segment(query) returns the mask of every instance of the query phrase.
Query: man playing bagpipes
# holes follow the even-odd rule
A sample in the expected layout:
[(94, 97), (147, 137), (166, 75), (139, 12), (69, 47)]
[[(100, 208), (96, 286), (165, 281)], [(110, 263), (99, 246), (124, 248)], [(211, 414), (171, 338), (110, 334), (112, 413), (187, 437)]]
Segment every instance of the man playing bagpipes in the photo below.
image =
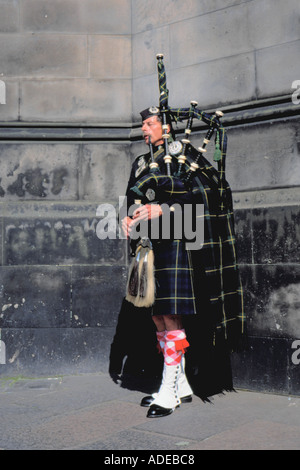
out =
[[(160, 96), (159, 107), (151, 107), (141, 112), (143, 137), (150, 150), (148, 154), (138, 157), (133, 164), (126, 193), (128, 214), (121, 222), (124, 233), (130, 238), (134, 257), (129, 270), (126, 299), (137, 308), (151, 308), (152, 318), (155, 325), (158, 347), (163, 354), (164, 362), (161, 384), (157, 393), (143, 398), (141, 405), (149, 407), (147, 417), (161, 417), (170, 414), (182, 403), (192, 402), (193, 390), (185, 374), (186, 353), (190, 345), (201, 343), (201, 355), (206, 356), (205, 343), (213, 350), (221, 344), (229, 351), (237, 350), (244, 331), (244, 316), (242, 302), (242, 293), (236, 256), (231, 192), (225, 177), (226, 133), (220, 122), (221, 112), (211, 115), (198, 110), (196, 102), (191, 102), (190, 108), (169, 108), (168, 103), (168, 93), (162, 54), (157, 55)], [(189, 141), (193, 118), (202, 119), (209, 127), (202, 145), (198, 150)], [(217, 170), (203, 155), (214, 132), (216, 132), (216, 147), (214, 159), (217, 163)], [(174, 120), (188, 120), (183, 140), (176, 142), (172, 124)], [(186, 320), (192, 316), (201, 320), (196, 324), (201, 326), (198, 334), (193, 326), (188, 336), (184, 325)], [(224, 389), (233, 389), (230, 383), (211, 388), (212, 393), (218, 393)], [(202, 227), (201, 244), (197, 239), (197, 227)], [(163, 225), (165, 219), (170, 229), (164, 232)], [(195, 237), (191, 243), (190, 234)]]

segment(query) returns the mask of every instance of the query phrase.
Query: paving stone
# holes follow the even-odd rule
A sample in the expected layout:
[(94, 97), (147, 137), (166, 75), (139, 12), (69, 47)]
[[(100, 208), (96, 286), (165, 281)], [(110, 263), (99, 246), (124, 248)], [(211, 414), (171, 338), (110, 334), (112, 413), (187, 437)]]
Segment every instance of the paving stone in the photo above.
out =
[(296, 426), (292, 426), (260, 420), (255, 420), (232, 430), (221, 432), (214, 436), (194, 446), (189, 446), (187, 450), (262, 450), (299, 450), (299, 446), (300, 428)]

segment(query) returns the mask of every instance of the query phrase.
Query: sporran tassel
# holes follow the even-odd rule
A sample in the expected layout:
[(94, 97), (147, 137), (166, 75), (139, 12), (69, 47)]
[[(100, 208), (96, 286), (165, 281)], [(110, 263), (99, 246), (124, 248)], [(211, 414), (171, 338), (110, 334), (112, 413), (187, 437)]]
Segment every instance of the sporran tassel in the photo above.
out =
[(146, 252), (142, 258), (143, 258), (141, 264), (141, 270), (139, 278), (139, 296), (141, 297), (145, 297), (147, 288), (147, 269), (148, 253)]
[(154, 256), (152, 248), (148, 246), (140, 246), (137, 254), (131, 265), (129, 272), (129, 279), (127, 287), (127, 292), (126, 299), (137, 307), (149, 307), (154, 304), (155, 296), (154, 264)]
[(139, 266), (140, 252), (139, 250), (132, 262), (129, 271), (127, 291), (130, 296), (136, 297), (138, 293), (139, 283)]

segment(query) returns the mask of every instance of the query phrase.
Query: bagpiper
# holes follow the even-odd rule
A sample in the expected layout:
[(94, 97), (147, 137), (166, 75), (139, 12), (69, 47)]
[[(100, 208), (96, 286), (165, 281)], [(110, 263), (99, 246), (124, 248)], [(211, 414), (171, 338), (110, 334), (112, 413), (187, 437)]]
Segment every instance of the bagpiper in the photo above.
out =
[[(129, 271), (126, 294), (121, 311), (123, 318), (127, 309), (150, 314), (155, 327), (157, 345), (164, 358), (160, 385), (156, 391), (142, 399), (141, 406), (148, 407), (147, 417), (154, 418), (168, 415), (183, 403), (190, 403), (194, 393), (206, 399), (211, 395), (233, 388), (229, 358), (230, 352), (239, 349), (245, 335), (245, 316), (243, 308), (243, 295), (237, 259), (231, 191), (225, 176), (225, 165), (227, 142), (226, 132), (221, 122), (222, 112), (217, 110), (213, 115), (199, 110), (197, 102), (191, 101), (189, 108), (170, 108), (168, 102), (168, 92), (162, 54), (157, 54), (159, 93), (159, 105), (149, 107), (141, 112), (143, 138), (150, 151), (138, 157), (133, 163), (126, 193), (127, 214), (121, 222), (124, 233), (130, 238), (133, 258)], [(200, 148), (193, 147), (190, 137), (194, 118), (201, 120), (207, 125), (207, 132)], [(178, 141), (172, 123), (187, 120), (183, 138)], [(205, 157), (206, 149), (215, 133), (214, 165)], [(121, 333), (119, 329), (115, 336), (112, 349), (115, 353)], [(135, 336), (146, 334), (135, 324), (131, 326)], [(217, 358), (226, 361), (226, 367), (218, 371)], [(110, 371), (114, 369), (112, 352)]]

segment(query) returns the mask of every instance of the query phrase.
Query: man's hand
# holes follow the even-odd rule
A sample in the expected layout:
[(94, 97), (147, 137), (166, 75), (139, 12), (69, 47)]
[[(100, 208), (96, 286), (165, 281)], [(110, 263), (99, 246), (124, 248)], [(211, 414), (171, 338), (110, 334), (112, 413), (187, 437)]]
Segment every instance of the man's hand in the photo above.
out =
[(162, 210), (160, 205), (156, 204), (146, 204), (136, 209), (133, 214), (133, 218), (134, 222), (138, 223), (141, 221), (149, 220), (151, 219), (155, 219), (161, 216), (162, 214)]
[(125, 217), (122, 221), (122, 229), (127, 238), (129, 237), (134, 227), (140, 223), (140, 222), (158, 218), (162, 215), (162, 210), (159, 204), (146, 204), (136, 209), (133, 214), (133, 218), (128, 217), (130, 216)]
[(129, 230), (130, 226), (134, 223), (132, 219), (128, 216), (122, 219), (122, 224), (121, 224), (123, 232), (127, 239), (129, 236)]

